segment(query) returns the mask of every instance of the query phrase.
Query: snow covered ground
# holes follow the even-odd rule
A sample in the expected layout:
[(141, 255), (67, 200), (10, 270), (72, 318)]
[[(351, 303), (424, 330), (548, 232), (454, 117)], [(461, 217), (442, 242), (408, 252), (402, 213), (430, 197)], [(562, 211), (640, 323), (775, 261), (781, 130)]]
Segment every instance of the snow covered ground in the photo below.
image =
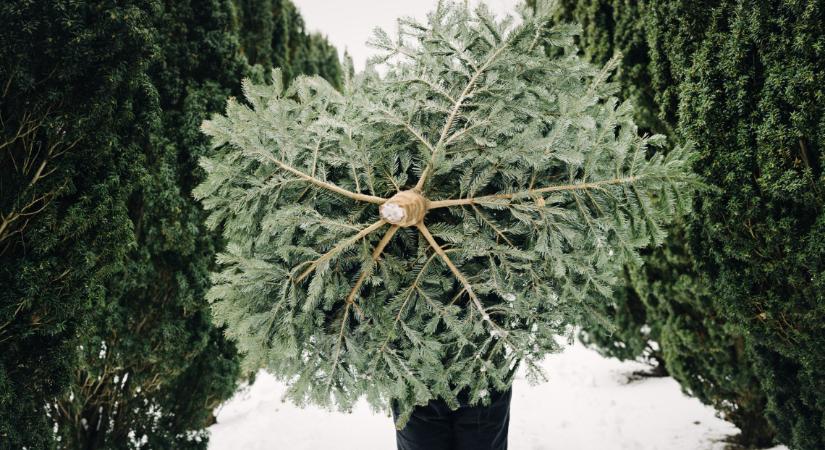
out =
[[(645, 369), (644, 365), (605, 358), (577, 343), (561, 354), (550, 356), (543, 362), (551, 381), (532, 387), (521, 376), (514, 383), (509, 440), (511, 450), (720, 450), (725, 448), (724, 438), (738, 432), (733, 425), (716, 417), (712, 409), (682, 394), (677, 383), (672, 378), (656, 378), (627, 382), (633, 371)], [(211, 427), (210, 450), (282, 450), (391, 450), (395, 448), (394, 430), (391, 416), (372, 413), (364, 402), (351, 414), (331, 412), (316, 408), (301, 409), (279, 400), (284, 387), (267, 374), (260, 373), (255, 384), (241, 391), (218, 410), (217, 425)]]

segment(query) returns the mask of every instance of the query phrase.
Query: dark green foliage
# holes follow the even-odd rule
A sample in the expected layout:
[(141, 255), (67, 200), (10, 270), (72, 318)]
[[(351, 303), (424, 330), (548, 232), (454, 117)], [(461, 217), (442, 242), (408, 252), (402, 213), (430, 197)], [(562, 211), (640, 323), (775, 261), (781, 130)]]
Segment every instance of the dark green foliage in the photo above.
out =
[[(190, 1), (132, 0), (124, 2), (7, 2), (0, 6), (0, 63), (0, 209), (0, 406), (0, 448), (47, 448), (55, 446), (51, 430), (56, 423), (62, 448), (205, 448), (204, 428), (214, 421), (211, 410), (234, 391), (240, 371), (236, 348), (212, 322), (204, 297), (215, 250), (223, 246), (218, 237), (203, 228), (204, 214), (189, 192), (203, 177), (195, 162), (207, 147), (198, 127), (207, 114), (221, 109), (227, 95), (239, 94), (239, 79), (251, 70), (242, 53), (236, 6), (229, 0)], [(324, 41), (301, 34), (298, 44), (335, 56), (335, 50)], [(260, 58), (273, 58), (271, 33), (262, 38), (248, 37), (245, 42), (263, 49)], [(335, 75), (340, 70), (337, 59), (320, 59), (314, 70)]]
[(621, 97), (632, 101), (637, 122), (643, 132), (671, 132), (670, 125), (659, 117), (659, 109), (650, 87), (651, 81), (648, 69), (649, 51), (645, 24), (640, 18), (646, 14), (648, 7), (644, 1), (624, 0), (602, 0), (598, 1), (576, 0), (561, 0), (557, 15), (562, 20), (581, 24), (583, 32), (577, 41), (583, 52), (591, 61), (605, 63), (617, 53), (622, 54), (622, 62), (615, 77), (621, 84)]
[[(237, 360), (237, 349), (234, 342), (225, 338), (223, 328), (212, 327), (206, 347), (188, 364), (185, 371), (177, 376), (172, 383), (164, 388), (155, 396), (155, 400), (168, 408), (159, 420), (159, 426), (155, 427), (147, 426), (145, 420), (136, 423), (136, 434), (141, 435), (141, 427), (145, 429), (144, 433), (148, 435), (146, 449), (169, 448), (171, 442), (175, 443), (174, 449), (202, 448), (206, 444), (205, 435), (199, 428), (215, 423), (214, 409), (234, 393), (240, 373), (240, 367)], [(174, 433), (188, 429), (198, 429), (197, 438), (189, 441), (183, 441)]]
[(774, 431), (764, 418), (765, 398), (753, 369), (753, 364), (740, 333), (728, 321), (715, 303), (708, 287), (694, 268), (694, 258), (687, 247), (682, 227), (677, 227), (673, 236), (663, 248), (653, 250), (645, 258), (645, 265), (631, 272), (632, 288), (644, 304), (648, 322), (655, 333), (651, 335), (660, 346), (665, 366), (670, 375), (680, 382), (684, 391), (719, 410), (725, 418), (737, 425), (742, 432), (735, 441), (749, 447), (764, 447), (772, 444)]
[(664, 358), (658, 344), (660, 327), (659, 323), (634, 288), (630, 278), (632, 269), (625, 267), (624, 280), (625, 285), (616, 288), (611, 301), (593, 305), (595, 312), (602, 320), (595, 320), (585, 325), (579, 334), (579, 339), (586, 345), (595, 349), (604, 355), (622, 360), (641, 360), (651, 365), (652, 369), (649, 373), (641, 374), (647, 376), (666, 376)]
[[(622, 36), (644, 32), (649, 58), (632, 59), (633, 68), (646, 65), (647, 81), (636, 81), (640, 87), (649, 83), (655, 106), (651, 109), (682, 138), (696, 142), (703, 154), (695, 169), (718, 189), (703, 195), (694, 207), (700, 218), (688, 225), (689, 248), (677, 243), (646, 258), (647, 267), (637, 277), (636, 290), (649, 283), (647, 313), (663, 324), (660, 339), (669, 369), (688, 391), (721, 409), (742, 428), (749, 444), (767, 443), (768, 435), (746, 434), (757, 430), (757, 412), (766, 403), (766, 415), (776, 429), (780, 440), (795, 448), (810, 449), (825, 447), (825, 296), (823, 286), (825, 263), (825, 218), (822, 211), (825, 195), (822, 178), (825, 111), (825, 5), (818, 1), (682, 1), (644, 2), (621, 5), (614, 1), (569, 2), (566, 12), (587, 23), (622, 23), (621, 11), (636, 8), (636, 21), (626, 31), (610, 33), (585, 27), (584, 46), (625, 49)], [(727, 397), (741, 408), (729, 411), (717, 401)], [(596, 58), (605, 54), (588, 50)]]
[[(825, 139), (825, 3), (798, 1), (729, 2), (708, 7), (690, 2), (672, 2), (655, 15), (654, 29), (663, 30), (658, 37), (663, 53), (658, 62), (673, 54), (689, 56), (654, 66), (654, 70), (664, 72), (659, 79), (672, 78), (679, 82), (678, 101), (679, 128), (684, 136), (700, 144), (702, 152), (696, 169), (720, 189), (702, 198), (696, 208), (700, 218), (691, 228), (691, 243), (703, 273), (709, 277), (719, 304), (726, 315), (747, 334), (763, 389), (768, 394), (768, 417), (776, 426), (780, 439), (795, 448), (818, 449), (825, 447), (825, 256), (825, 192), (822, 173)], [(662, 19), (684, 17), (675, 26)], [(697, 36), (697, 23), (704, 32)]]
[(275, 61), (274, 46), (279, 46), (284, 39), (282, 35), (275, 35), (275, 22), (273, 18), (274, 7), (283, 0), (234, 0), (235, 7), (237, 14), (238, 27), (242, 53), (250, 64), (260, 64), (267, 73)]
[(129, 245), (132, 227), (125, 202), (141, 171), (140, 146), (148, 140), (148, 131), (139, 125), (153, 114), (153, 100), (145, 74), (150, 50), (146, 3), (51, 1), (47, 2), (7, 1), (0, 3), (0, 133), (0, 308), (0, 448), (50, 448), (50, 424), (43, 410), (44, 403), (63, 392), (77, 363), (75, 347), (85, 328), (88, 313), (102, 304), (106, 295), (105, 282), (121, 268)]
[[(215, 237), (203, 228), (203, 213), (188, 193), (198, 180), (195, 160), (205, 150), (205, 140), (195, 126), (210, 112), (219, 109), (220, 99), (231, 93), (238, 77), (245, 73), (245, 61), (239, 56), (237, 35), (232, 27), (231, 3), (217, 0), (207, 2), (168, 1), (156, 4), (152, 24), (156, 38), (156, 55), (147, 71), (157, 103), (155, 119), (142, 124), (153, 133), (142, 149), (145, 170), (127, 202), (136, 240), (123, 271), (111, 278), (106, 305), (97, 312), (94, 327), (83, 352), (83, 363), (70, 390), (54, 411), (64, 444), (70, 448), (134, 448), (145, 438), (152, 448), (201, 448), (207, 441), (202, 431), (209, 416), (206, 395), (219, 401), (232, 393), (239, 370), (237, 355), (231, 352), (203, 353), (213, 348), (232, 348), (213, 327), (203, 294), (208, 284), (208, 273), (215, 247)], [(204, 371), (183, 386), (178, 379), (196, 359), (213, 358), (212, 364), (198, 364)], [(185, 405), (199, 404), (201, 408), (187, 409)], [(217, 399), (211, 391), (224, 392)], [(225, 386), (216, 385), (218, 379), (226, 382)]]
[(342, 72), (336, 49), (322, 36), (316, 33), (309, 34), (305, 32), (304, 22), (298, 10), (290, 0), (234, 0), (239, 14), (241, 26), (240, 33), (243, 52), (251, 64), (260, 65), (267, 76), (272, 68), (280, 68), (285, 82), (301, 74), (319, 75), (340, 89), (342, 81)]

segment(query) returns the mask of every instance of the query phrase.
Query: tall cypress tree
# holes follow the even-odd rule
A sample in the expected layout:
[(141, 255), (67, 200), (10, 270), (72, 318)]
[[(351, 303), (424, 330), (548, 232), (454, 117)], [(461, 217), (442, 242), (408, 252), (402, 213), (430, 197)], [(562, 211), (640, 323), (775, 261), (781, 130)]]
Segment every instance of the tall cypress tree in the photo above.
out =
[(768, 398), (767, 411), (782, 441), (797, 449), (825, 449), (825, 309), (825, 194), (823, 173), (825, 138), (825, 9), (823, 2), (788, 0), (738, 1), (703, 3), (676, 1), (660, 4), (651, 19), (656, 52), (654, 79), (677, 80), (678, 124), (684, 137), (701, 144), (701, 155), (697, 170), (720, 189), (701, 198), (696, 207), (699, 220), (690, 227), (691, 246), (723, 312), (743, 332), (754, 357), (756, 371)]
[(273, 16), (276, 7), (283, 0), (234, 0), (236, 12), (242, 53), (250, 64), (260, 64), (267, 73), (272, 66), (279, 44), (284, 38), (275, 32), (276, 25)]
[(240, 17), (242, 52), (251, 64), (260, 66), (262, 74), (269, 75), (272, 68), (279, 68), (286, 83), (299, 74), (318, 75), (328, 80), (335, 86), (341, 88), (342, 74), (337, 51), (324, 36), (317, 33), (306, 33), (304, 21), (295, 5), (289, 0), (234, 0)]
[[(238, 92), (238, 79), (250, 70), (241, 53), (238, 6), (226, 0), (203, 3), (136, 0), (127, 2), (5, 2), (0, 7), (2, 21), (0, 63), (0, 285), (0, 448), (50, 448), (56, 443), (52, 431), (56, 424), (61, 445), (73, 448), (204, 447), (202, 429), (212, 421), (211, 410), (233, 391), (239, 371), (235, 347), (212, 325), (203, 297), (213, 253), (222, 244), (203, 228), (203, 214), (189, 193), (202, 176), (194, 163), (206, 146), (198, 127), (207, 113), (219, 109), (227, 95)], [(272, 59), (272, 31), (258, 41), (263, 57)], [(339, 71), (337, 61), (328, 60), (315, 70)]]
[[(742, 427), (742, 417), (732, 417), (745, 433), (760, 430), (757, 413), (764, 408), (780, 439), (796, 448), (822, 448), (825, 381), (823, 346), (823, 224), (822, 206), (823, 88), (823, 6), (821, 2), (788, 1), (677, 1), (628, 3), (608, 0), (593, 2), (567, 2), (566, 11), (588, 21), (585, 11), (593, 15), (595, 22), (627, 23), (614, 17), (635, 9), (635, 21), (626, 29), (644, 32), (647, 58), (633, 60), (632, 65), (644, 68), (658, 117), (681, 137), (698, 143), (703, 156), (696, 169), (720, 189), (700, 197), (696, 209), (701, 219), (688, 225), (689, 244), (679, 244), (652, 253), (633, 287), (647, 295), (646, 311), (662, 328), (659, 338), (670, 370), (690, 392), (724, 410), (726, 399), (736, 405), (735, 415), (751, 409), (751, 427)], [(611, 34), (586, 28), (583, 45), (622, 47), (621, 30)], [(749, 443), (766, 443), (770, 434), (754, 433)], [(635, 332), (625, 328), (619, 335), (620, 340)]]
[[(203, 448), (208, 440), (204, 428), (214, 420), (211, 411), (234, 391), (240, 371), (235, 347), (212, 322), (203, 296), (215, 250), (222, 245), (217, 235), (204, 229), (204, 215), (189, 193), (202, 176), (195, 162), (206, 150), (206, 140), (198, 128), (206, 115), (221, 108), (225, 96), (239, 94), (239, 79), (251, 70), (243, 55), (251, 47), (255, 58), (272, 58), (272, 37), (257, 32), (243, 33), (238, 27), (245, 19), (235, 14), (244, 7), (229, 0), (213, 0), (208, 2), (157, 1), (151, 5), (151, 34), (154, 39), (154, 57), (144, 70), (147, 90), (153, 98), (153, 117), (141, 123), (150, 135), (139, 147), (143, 170), (125, 202), (134, 231), (132, 247), (122, 269), (110, 279), (105, 305), (97, 310), (90, 331), (81, 348), (81, 363), (70, 391), (49, 410), (57, 424), (62, 444), (74, 448)], [(299, 33), (297, 40), (304, 47), (329, 43), (309, 44), (310, 37)], [(268, 0), (255, 5), (248, 1), (246, 7), (269, 8)], [(315, 67), (311, 70), (338, 71), (337, 58), (331, 68)], [(263, 30), (275, 28), (260, 20)]]
[[(64, 444), (76, 448), (112, 448), (151, 447), (198, 448), (206, 444), (204, 430), (212, 407), (233, 393), (239, 369), (236, 352), (213, 327), (203, 296), (208, 283), (208, 270), (215, 246), (214, 237), (203, 228), (203, 214), (189, 194), (198, 177), (194, 161), (204, 149), (204, 140), (194, 125), (218, 106), (220, 98), (231, 93), (237, 77), (245, 73), (245, 64), (239, 53), (230, 2), (215, 0), (204, 6), (201, 2), (157, 2), (152, 17), (158, 52), (147, 72), (156, 100), (157, 121), (147, 125), (153, 134), (142, 148), (146, 170), (127, 202), (136, 240), (123, 271), (111, 279), (106, 305), (96, 314), (93, 332), (83, 350), (83, 363), (70, 393), (63, 397), (54, 411)], [(213, 360), (211, 364), (197, 363), (204, 371), (184, 385), (177, 381), (198, 360)], [(200, 409), (186, 410), (180, 406), (201, 403)]]
[(105, 304), (112, 275), (121, 271), (132, 240), (132, 224), (128, 216), (127, 199), (144, 170), (141, 148), (150, 138), (150, 129), (143, 125), (154, 121), (155, 101), (145, 72), (152, 51), (148, 2), (88, 2), (65, 1), (33, 2), (12, 0), (0, 4), (0, 134), (0, 318), (0, 448), (51, 448), (51, 426), (43, 406), (65, 392), (77, 364), (76, 346), (85, 332), (89, 313)]

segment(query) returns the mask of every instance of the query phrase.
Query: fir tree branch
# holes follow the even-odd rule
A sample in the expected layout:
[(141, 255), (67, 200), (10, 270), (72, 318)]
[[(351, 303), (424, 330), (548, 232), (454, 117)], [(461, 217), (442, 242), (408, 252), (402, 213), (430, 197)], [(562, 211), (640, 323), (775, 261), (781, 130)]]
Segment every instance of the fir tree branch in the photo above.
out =
[(295, 175), (317, 186), (355, 200), (369, 203), (380, 204), (384, 203), (386, 199), (380, 197), (352, 192), (333, 184), (318, 179), (288, 165), (282, 162), (267, 152), (261, 152), (262, 155), (282, 169)]
[(443, 249), (436, 241), (424, 223), (420, 221), (416, 226), (432, 248), (441, 258), (451, 271), (456, 278), (464, 287), (472, 302), (481, 315), (482, 319), (490, 325), (503, 339), (507, 333), (494, 322), (490, 318), (486, 310), (476, 295), (469, 281), (463, 273), (457, 268)]
[(490, 56), (474, 73), (454, 104), (451, 112), (446, 120), (439, 139), (432, 154), (428, 164), (422, 173), (415, 187), (417, 190), (421, 191), (432, 171), (436, 159), (437, 151), (441, 148), (464, 101), (468, 98), (478, 79), (496, 59), (509, 45), (509, 41), (505, 41)]
[(304, 279), (322, 263), (333, 257), (354, 243), (363, 238), (387, 223), (385, 220), (381, 219), (368, 226), (355, 235), (341, 242), (323, 255), (310, 263), (310, 266), (296, 278), (296, 282), (300, 282)]
[[(418, 273), (415, 279), (407, 289), (405, 293), (405, 297), (393, 322), (392, 330), (394, 330), (400, 320), (407, 303), (412, 297), (413, 292), (417, 291), (423, 275), (429, 265), (436, 256), (438, 256), (437, 253), (433, 253), (427, 260)], [(390, 340), (392, 335), (389, 332), (379, 350), (379, 352), (385, 351), (386, 347)]]
[(363, 282), (372, 270), (381, 254), (386, 246), (400, 227), (393, 224), (375, 248), (372, 254), (372, 264), (360, 274), (355, 284), (347, 297), (340, 330), (338, 336), (332, 364), (327, 385), (327, 391), (331, 386), (334, 373), (338, 365), (340, 358), (341, 349), (343, 345), (344, 333), (349, 313), (350, 306), (358, 307), (355, 299)]
[(413, 77), (409, 78), (396, 80), (393, 82), (402, 84), (407, 83), (416, 83), (416, 82), (424, 84), (429, 87), (435, 92), (441, 95), (454, 104), (456, 102), (455, 98), (451, 95), (444, 89), (433, 82), (425, 79), (422, 77)]
[(480, 210), (474, 205), (470, 205), (476, 213), (477, 217), (478, 217), (485, 223), (493, 229), (497, 235), (501, 237), (510, 247), (515, 245), (505, 236), (501, 230), (497, 227), (489, 220), (485, 217), (481, 210)]
[[(321, 145), (323, 140), (319, 138), (313, 150), (312, 168), (309, 175), (314, 178), (316, 176), (316, 172), (319, 153)], [(307, 187), (299, 196), (300, 199), (308, 192), (311, 186), (307, 186)]]
[(376, 246), (372, 254), (372, 264), (362, 271), (352, 289), (346, 299), (346, 303), (355, 303), (355, 298), (360, 290), (360, 288), (366, 277), (370, 275), (380, 256), (383, 251), (400, 227), (396, 225), (392, 225)]
[(428, 205), (428, 210), (447, 207), (478, 204), (482, 205), (486, 202), (497, 200), (504, 200), (536, 194), (541, 194), (550, 192), (567, 191), (587, 190), (592, 189), (602, 189), (603, 186), (625, 184), (631, 184), (644, 178), (644, 176), (636, 176), (632, 176), (592, 182), (550, 186), (542, 188), (527, 190), (513, 193), (497, 194), (459, 199), (453, 199), (430, 201)]
[(430, 156), (434, 155), (435, 150), (434, 146), (417, 130), (407, 121), (402, 119), (394, 114), (391, 110), (384, 108), (377, 108), (389, 118), (393, 120), (397, 124), (402, 126), (430, 151)]
[(465, 127), (449, 136), (446, 140), (444, 144), (445, 147), (448, 146), (455, 141), (462, 137), (467, 133), (480, 126), (490, 124), (486, 121), (480, 121), (476, 123)]
[(329, 393), (334, 378), (333, 376), (340, 360), (340, 354), (343, 343), (344, 333), (349, 314), (349, 309), (352, 303), (347, 302), (344, 310), (335, 350), (332, 364), (328, 378), (326, 389)]

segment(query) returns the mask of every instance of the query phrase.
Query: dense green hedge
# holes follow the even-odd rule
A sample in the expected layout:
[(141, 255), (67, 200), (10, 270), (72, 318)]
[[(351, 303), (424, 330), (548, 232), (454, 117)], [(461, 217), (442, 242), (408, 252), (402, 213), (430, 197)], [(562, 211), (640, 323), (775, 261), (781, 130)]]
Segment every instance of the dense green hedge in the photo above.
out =
[[(258, 8), (265, 7), (268, 35), (241, 28), (241, 0), (165, 0), (12, 2), (0, 4), (0, 84), (3, 88), (0, 181), (2, 222), (0, 234), (0, 416), (0, 448), (206, 448), (205, 427), (214, 421), (211, 410), (234, 392), (240, 372), (236, 347), (213, 325), (203, 296), (219, 238), (205, 230), (203, 213), (189, 192), (202, 179), (196, 160), (209, 148), (198, 126), (207, 115), (222, 109), (227, 95), (240, 95), (239, 79), (286, 61), (281, 48), (289, 33), (290, 73), (319, 72), (340, 83), (340, 67), (335, 49), (319, 36), (305, 34), (295, 7), (287, 1), (258, 1)], [(256, 62), (263, 67), (253, 68), (246, 56), (254, 46), (270, 49)], [(279, 9), (291, 10), (291, 21), (277, 26)]]
[[(688, 391), (718, 408), (743, 429), (747, 444), (765, 444), (770, 433), (758, 433), (761, 412), (776, 429), (780, 440), (797, 449), (825, 448), (825, 302), (823, 284), (825, 265), (825, 191), (822, 174), (825, 133), (825, 4), (811, 1), (678, 1), (564, 0), (560, 15), (585, 24), (581, 44), (586, 54), (601, 61), (618, 49), (626, 55), (619, 77), (627, 96), (641, 108), (639, 119), (656, 131), (673, 131), (674, 138), (696, 142), (702, 155), (695, 169), (717, 188), (700, 197), (695, 206), (696, 217), (687, 224), (687, 242), (676, 240), (667, 248), (651, 251), (644, 268), (632, 271), (634, 296), (617, 296), (620, 312), (643, 306), (644, 314), (619, 317), (620, 332), (598, 344), (609, 351), (619, 341), (638, 342), (641, 320), (655, 322), (666, 366)], [(596, 330), (595, 336), (610, 336), (602, 330)], [(636, 303), (620, 304), (627, 298)]]
[(0, 3), (0, 136), (0, 327), (0, 449), (50, 448), (52, 423), (44, 413), (43, 405), (64, 393), (78, 367), (77, 339), (86, 333), (91, 313), (107, 301), (105, 284), (113, 274), (123, 270), (133, 233), (127, 203), (144, 169), (142, 145), (149, 140), (151, 131), (141, 125), (155, 114), (154, 99), (146, 71), (151, 55), (150, 18), (145, 4), (118, 5), (114, 2), (89, 3), (57, 0), (45, 2), (7, 1)]
[[(676, 61), (655, 66), (659, 77), (679, 80), (678, 105), (679, 126), (684, 137), (701, 143), (702, 155), (696, 169), (721, 190), (707, 195), (697, 204), (698, 221), (691, 227), (691, 245), (723, 311), (745, 334), (755, 356), (756, 370), (768, 398), (768, 418), (775, 424), (781, 440), (794, 448), (825, 449), (825, 211), (825, 185), (822, 170), (825, 158), (825, 5), (820, 1), (739, 1), (707, 6), (684, 1), (662, 6), (654, 18), (662, 55), (691, 54), (689, 67)], [(670, 23), (673, 17), (682, 17), (674, 31)], [(695, 38), (697, 28), (706, 31), (701, 41)]]
[[(151, 133), (148, 140), (141, 142), (142, 170), (126, 203), (133, 229), (132, 242), (125, 266), (108, 279), (106, 302), (97, 310), (82, 352), (83, 359), (70, 390), (60, 398), (50, 414), (57, 422), (62, 446), (69, 448), (128, 448), (145, 438), (153, 448), (183, 448), (204, 446), (206, 439), (201, 430), (208, 424), (209, 407), (232, 394), (240, 370), (235, 351), (213, 327), (204, 296), (215, 245), (214, 238), (203, 228), (203, 213), (188, 193), (198, 181), (196, 159), (207, 147), (196, 125), (208, 114), (223, 107), (221, 99), (235, 91), (237, 81), (247, 70), (245, 61), (239, 56), (239, 41), (233, 27), (232, 5), (228, 0), (192, 1), (153, 2), (150, 12), (154, 56), (146, 70), (154, 113), (140, 124)], [(194, 362), (205, 358), (217, 360), (188, 384), (182, 386), (176, 381)], [(181, 414), (179, 405), (201, 403), (201, 407)], [(230, 351), (204, 355), (205, 350), (228, 347)]]
[(286, 82), (300, 74), (317, 74), (330, 81), (333, 85), (340, 87), (343, 78), (337, 51), (324, 37), (317, 33), (308, 34), (305, 30), (304, 21), (295, 5), (290, 0), (233, 0), (237, 7), (239, 28), (241, 32), (242, 52), (251, 64), (260, 65), (267, 74), (272, 67), (280, 68)]

